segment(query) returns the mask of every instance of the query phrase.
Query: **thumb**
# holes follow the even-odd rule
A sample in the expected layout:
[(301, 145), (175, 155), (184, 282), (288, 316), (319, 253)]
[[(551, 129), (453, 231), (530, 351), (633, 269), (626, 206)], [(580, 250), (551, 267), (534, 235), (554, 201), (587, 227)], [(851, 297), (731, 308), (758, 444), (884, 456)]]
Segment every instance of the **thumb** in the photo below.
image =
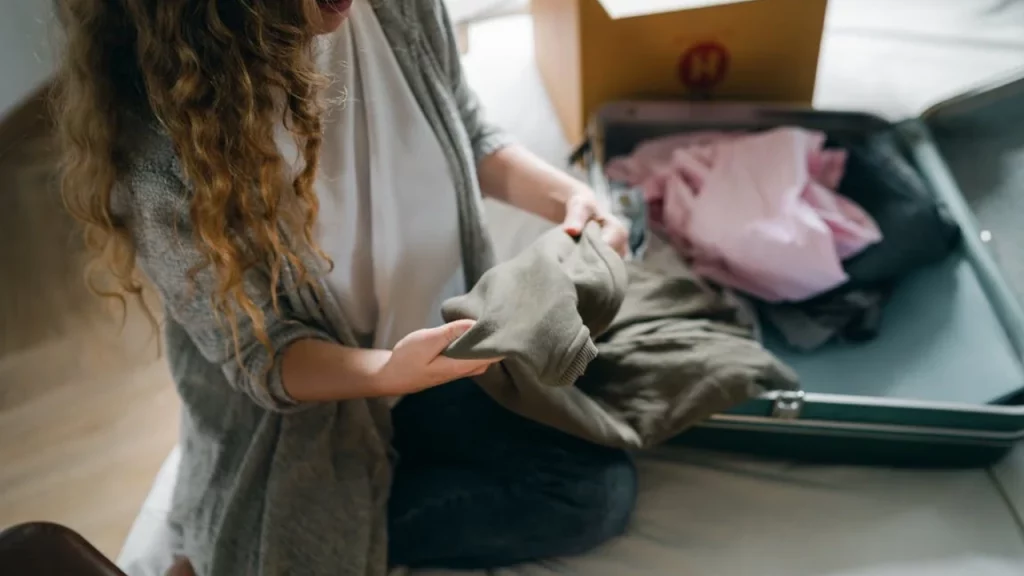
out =
[(435, 356), (440, 354), (460, 337), (472, 328), (476, 323), (472, 320), (467, 319), (454, 321), (435, 328), (424, 331), (424, 344), (429, 347), (431, 351)]
[(591, 210), (589, 204), (577, 198), (573, 198), (568, 201), (566, 208), (566, 216), (562, 226), (564, 231), (572, 236), (578, 236), (582, 233), (584, 228), (593, 215)]

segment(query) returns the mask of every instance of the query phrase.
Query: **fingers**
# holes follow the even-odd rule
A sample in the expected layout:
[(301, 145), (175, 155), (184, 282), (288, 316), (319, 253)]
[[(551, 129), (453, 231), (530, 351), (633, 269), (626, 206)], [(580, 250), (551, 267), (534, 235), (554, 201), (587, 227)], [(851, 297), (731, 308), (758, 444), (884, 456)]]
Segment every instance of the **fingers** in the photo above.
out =
[(628, 250), (629, 243), (628, 232), (625, 228), (617, 223), (608, 223), (602, 229), (602, 237), (607, 244), (620, 256), (625, 256)]
[(416, 340), (419, 345), (423, 347), (421, 349), (433, 356), (439, 355), (460, 337), (473, 327), (475, 322), (471, 320), (459, 320), (435, 328), (425, 329), (416, 332), (409, 336)]
[(464, 319), (466, 320), (459, 320), (448, 323), (440, 327), (444, 334), (447, 340), (445, 346), (445, 348), (471, 329), (476, 323), (472, 320)]
[(566, 205), (566, 216), (562, 226), (564, 231), (573, 236), (579, 236), (588, 222), (594, 217), (594, 211), (592, 203), (581, 197), (571, 197)]
[(486, 372), (488, 368), (501, 359), (469, 360), (459, 360), (451, 359), (441, 356), (431, 363), (431, 368), (440, 380), (445, 381), (450, 381), (473, 376), (478, 376)]
[(472, 377), (479, 376), (485, 373), (494, 363), (487, 363), (482, 365), (463, 375), (462, 377)]
[(583, 231), (588, 222), (593, 221), (601, 225), (603, 239), (621, 256), (625, 256), (628, 250), (628, 232), (620, 221), (604, 212), (593, 199), (585, 196), (574, 196), (567, 201), (566, 208), (566, 217), (562, 226), (563, 230), (571, 236), (578, 237)]

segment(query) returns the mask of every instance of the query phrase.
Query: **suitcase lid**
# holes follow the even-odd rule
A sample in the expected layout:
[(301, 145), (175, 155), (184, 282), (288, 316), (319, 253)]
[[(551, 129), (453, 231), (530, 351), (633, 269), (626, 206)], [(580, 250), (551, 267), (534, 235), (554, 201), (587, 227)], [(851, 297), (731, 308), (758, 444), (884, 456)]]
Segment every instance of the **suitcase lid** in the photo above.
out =
[[(966, 211), (963, 218), (976, 226), (968, 240), (977, 243), (982, 252), (991, 257), (986, 264), (998, 268), (1005, 283), (1006, 308), (1001, 312), (1014, 317), (1014, 324), (1024, 332), (1024, 316), (1021, 311), (1024, 300), (1024, 167), (1024, 69), (1016, 75), (936, 104), (923, 113), (920, 119), (943, 162), (939, 166), (929, 154), (916, 158), (926, 173), (937, 173), (937, 192), (952, 191), (946, 184), (955, 184), (956, 193), (953, 198), (945, 197), (952, 210)], [(952, 181), (941, 182), (947, 175)]]
[[(1024, 226), (1020, 226), (1024, 218), (1024, 69), (1016, 74), (933, 105), (916, 121), (904, 122), (904, 128), (915, 160), (932, 185), (959, 221), (980, 277), (1006, 330), (1007, 336), (1020, 358), (1024, 358)], [(1002, 401), (1024, 405), (1024, 390)]]

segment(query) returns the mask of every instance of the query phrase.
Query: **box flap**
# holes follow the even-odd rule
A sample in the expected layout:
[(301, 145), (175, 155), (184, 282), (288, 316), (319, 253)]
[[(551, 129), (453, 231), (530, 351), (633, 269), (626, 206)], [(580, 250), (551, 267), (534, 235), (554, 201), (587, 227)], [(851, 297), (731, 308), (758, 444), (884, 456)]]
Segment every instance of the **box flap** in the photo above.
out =
[(617, 19), (694, 9), (730, 4), (735, 4), (760, 0), (598, 0), (612, 19)]

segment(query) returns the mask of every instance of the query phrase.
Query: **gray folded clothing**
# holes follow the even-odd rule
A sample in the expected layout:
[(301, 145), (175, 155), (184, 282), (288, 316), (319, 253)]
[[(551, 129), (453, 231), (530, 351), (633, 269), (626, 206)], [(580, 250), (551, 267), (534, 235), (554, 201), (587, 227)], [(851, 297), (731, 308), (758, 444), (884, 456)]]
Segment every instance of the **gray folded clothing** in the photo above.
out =
[(600, 239), (598, 227), (591, 225), (578, 240), (558, 230), (551, 231), (516, 258), (489, 271), (467, 295), (444, 302), (444, 320), (475, 319), (476, 325), (447, 349), (446, 356), (458, 358), (504, 357), (503, 361), (475, 380), (487, 393), (513, 412), (599, 444), (637, 449), (659, 443), (712, 415), (749, 399), (766, 390), (797, 388), (796, 375), (754, 340), (754, 317), (730, 292), (714, 289), (701, 282), (668, 248), (653, 238), (643, 261), (624, 262)]
[(442, 315), (445, 320), (472, 319), (477, 323), (445, 352), (448, 357), (469, 359), (504, 357), (504, 370), (511, 373), (521, 389), (527, 384), (539, 387), (572, 385), (598, 352), (591, 336), (601, 333), (612, 321), (624, 297), (628, 277), (623, 262), (602, 240), (597, 226), (591, 224), (577, 240), (559, 229), (550, 230), (517, 257), (488, 271), (468, 294), (443, 302)]

